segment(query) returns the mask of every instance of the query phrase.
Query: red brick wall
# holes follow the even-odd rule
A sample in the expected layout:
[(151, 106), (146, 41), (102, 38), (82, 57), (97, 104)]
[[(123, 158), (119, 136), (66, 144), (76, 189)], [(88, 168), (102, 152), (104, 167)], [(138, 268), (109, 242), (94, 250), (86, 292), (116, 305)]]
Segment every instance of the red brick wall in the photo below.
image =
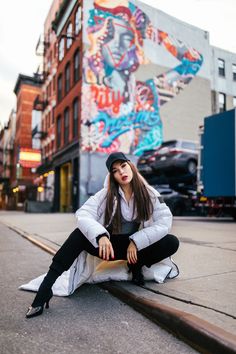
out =
[[(65, 53), (64, 57), (61, 62), (58, 61), (57, 71), (56, 78), (56, 84), (61, 73), (63, 76), (62, 95), (62, 99), (59, 103), (58, 100), (55, 111), (55, 120), (56, 142), (57, 147), (57, 119), (60, 114), (62, 118), (62, 125), (61, 132), (62, 130), (61, 143), (61, 148), (65, 147), (64, 146), (64, 138), (63, 134), (64, 130), (64, 111), (67, 107), (70, 109), (69, 130), (69, 139), (68, 146), (73, 140), (73, 102), (76, 97), (80, 98), (79, 99), (79, 109), (78, 132), (78, 137), (74, 139), (77, 140), (80, 135), (80, 109), (81, 111), (80, 103), (81, 91), (82, 57), (82, 29), (80, 32), (72, 42), (71, 48), (67, 49), (66, 46), (66, 37), (65, 40)], [(74, 85), (73, 80), (73, 58), (75, 53), (79, 48), (80, 56), (80, 79)], [(69, 92), (65, 95), (65, 68), (68, 62), (70, 62), (70, 88)], [(79, 4), (82, 5), (82, 2), (78, 1), (67, 21), (61, 33), (62, 34), (66, 34), (66, 29), (70, 21), (74, 25), (75, 15)], [(60, 41), (61, 36), (58, 39), (58, 46)], [(74, 27), (73, 28), (74, 33)]]
[[(14, 165), (16, 166), (18, 160), (18, 156), (19, 148), (32, 148), (32, 137), (31, 124), (33, 104), (36, 96), (41, 94), (41, 87), (32, 86), (28, 84), (23, 83), (20, 87), (17, 97), (17, 101), (16, 124), (16, 131), (14, 155)], [(22, 178), (28, 179), (32, 179), (33, 176), (30, 168), (22, 168)], [(16, 175), (15, 173), (14, 179), (16, 179)]]

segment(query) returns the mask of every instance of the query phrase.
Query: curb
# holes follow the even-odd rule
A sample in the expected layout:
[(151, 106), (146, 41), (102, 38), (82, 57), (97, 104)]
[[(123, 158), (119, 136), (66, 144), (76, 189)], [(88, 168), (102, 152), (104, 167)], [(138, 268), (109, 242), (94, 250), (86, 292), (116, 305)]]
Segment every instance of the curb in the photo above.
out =
[[(156, 301), (150, 300), (144, 297), (138, 296), (123, 288), (117, 283), (111, 281), (109, 282), (97, 284), (102, 288), (106, 290), (144, 315), (154, 322), (160, 325), (200, 352), (213, 354), (236, 354), (236, 336), (196, 316), (186, 312), (178, 310), (166, 305), (161, 304)], [(14, 226), (5, 223), (5, 225), (17, 233), (21, 236), (42, 249), (52, 255), (56, 254), (56, 250), (37, 240), (22, 230), (21, 230)]]
[(108, 291), (156, 323), (162, 326), (167, 330), (171, 332), (197, 350), (204, 353), (225, 354), (236, 354), (236, 336), (196, 316), (186, 312), (174, 309), (174, 308), (167, 306), (140, 296), (135, 295), (131, 292), (124, 289), (114, 282), (100, 284), (100, 286)]
[(33, 237), (31, 236), (27, 233), (22, 230), (17, 228), (17, 227), (10, 225), (6, 223), (4, 223), (7, 227), (17, 233), (21, 236), (29, 241), (43, 250), (47, 252), (52, 255), (56, 255), (54, 254), (58, 251), (37, 240)]

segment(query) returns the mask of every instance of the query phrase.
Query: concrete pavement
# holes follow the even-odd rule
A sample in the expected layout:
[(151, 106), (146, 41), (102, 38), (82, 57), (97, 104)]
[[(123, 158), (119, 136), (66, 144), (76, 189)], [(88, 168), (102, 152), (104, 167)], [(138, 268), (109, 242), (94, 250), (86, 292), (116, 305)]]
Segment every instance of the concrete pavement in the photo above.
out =
[[(106, 288), (144, 313), (147, 308), (146, 314), (154, 319), (197, 347), (200, 351), (204, 349), (214, 353), (221, 353), (236, 352), (236, 304), (235, 300), (236, 280), (235, 276), (236, 270), (236, 225), (232, 220), (187, 218), (174, 218), (172, 233), (177, 235), (181, 242), (181, 246), (174, 258), (180, 268), (180, 276), (163, 284), (158, 284), (148, 281), (144, 287), (137, 287), (127, 282), (111, 283), (103, 284)], [(57, 250), (76, 225), (74, 214), (28, 214), (21, 212), (3, 212), (0, 215), (1, 222), (17, 231), (23, 236), (30, 237), (49, 247), (49, 251)], [(176, 322), (177, 318), (181, 318), (182, 323)]]
[(7, 354), (119, 354), (123, 353), (136, 354), (151, 354), (155, 353), (162, 354), (194, 354), (196, 351), (143, 316), (103, 289), (96, 285), (84, 285), (70, 297), (54, 297), (50, 302), (50, 308), (45, 310), (42, 316), (26, 320), (25, 315), (27, 308), (36, 294), (18, 290), (19, 285), (34, 277), (38, 272), (43, 273), (50, 262), (51, 255), (36, 247), (5, 226), (0, 223), (0, 284), (1, 288), (0, 305), (0, 354)]

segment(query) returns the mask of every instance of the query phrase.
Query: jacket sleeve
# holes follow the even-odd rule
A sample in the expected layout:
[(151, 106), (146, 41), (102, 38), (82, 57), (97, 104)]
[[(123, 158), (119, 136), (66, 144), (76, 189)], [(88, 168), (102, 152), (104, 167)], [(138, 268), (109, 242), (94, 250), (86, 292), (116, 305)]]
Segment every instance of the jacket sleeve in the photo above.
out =
[(102, 202), (105, 202), (105, 190), (103, 189), (98, 192), (93, 196), (88, 199), (83, 205), (82, 207), (77, 210), (75, 215), (77, 219), (77, 226), (87, 239), (92, 243), (94, 247), (99, 247), (97, 242), (96, 237), (102, 234), (106, 234), (109, 238), (110, 236), (106, 229), (98, 220), (100, 219), (99, 212), (100, 206), (102, 209)]
[(131, 235), (130, 239), (134, 241), (138, 250), (145, 248), (158, 241), (168, 234), (170, 232), (172, 224), (172, 215), (170, 210), (164, 202), (162, 198), (159, 194), (155, 196), (154, 209), (153, 214), (150, 220), (144, 222), (144, 228)]

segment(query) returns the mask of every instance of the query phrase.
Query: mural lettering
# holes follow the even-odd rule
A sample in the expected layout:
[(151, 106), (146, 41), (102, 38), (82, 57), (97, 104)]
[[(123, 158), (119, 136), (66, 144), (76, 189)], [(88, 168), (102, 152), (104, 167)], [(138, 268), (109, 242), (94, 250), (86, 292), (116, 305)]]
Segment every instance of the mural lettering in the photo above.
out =
[[(198, 72), (203, 62), (203, 56), (195, 49), (188, 46), (178, 39), (156, 27), (142, 10), (127, 0), (117, 0), (110, 2), (103, 0), (95, 0), (92, 8), (88, 9), (89, 15), (87, 26), (87, 37), (90, 45), (84, 57), (83, 70), (83, 81), (82, 112), (82, 150), (98, 151), (110, 153), (119, 149), (127, 153), (132, 153), (138, 156), (148, 149), (152, 149), (159, 146), (163, 142), (162, 125), (159, 111), (161, 106), (179, 94)], [(161, 46), (173, 56), (179, 60), (180, 64), (164, 73), (144, 80), (136, 80), (135, 74), (140, 67), (149, 65), (148, 53), (144, 49), (144, 40), (153, 41), (153, 48), (157, 45)]]

